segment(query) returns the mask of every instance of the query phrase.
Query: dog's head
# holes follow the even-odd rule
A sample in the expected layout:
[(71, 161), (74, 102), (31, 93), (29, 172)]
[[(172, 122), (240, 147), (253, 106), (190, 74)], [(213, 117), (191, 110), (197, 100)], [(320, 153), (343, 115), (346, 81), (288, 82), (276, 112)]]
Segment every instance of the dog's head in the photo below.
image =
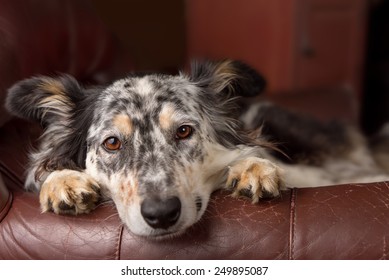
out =
[(37, 170), (50, 170), (68, 168), (83, 169), (100, 184), (105, 195), (113, 199), (123, 222), (136, 234), (147, 236), (162, 236), (180, 233), (200, 219), (206, 208), (211, 193), (222, 184), (228, 164), (237, 157), (237, 146), (248, 142), (245, 133), (240, 133), (236, 118), (236, 96), (254, 96), (262, 90), (265, 81), (253, 70), (240, 62), (226, 60), (218, 63), (194, 63), (190, 74), (181, 74), (176, 76), (158, 75), (134, 76), (119, 80), (106, 88), (90, 90), (82, 89), (73, 78), (66, 76), (56, 79), (40, 77), (22, 81), (10, 89), (7, 106), (11, 111), (22, 117), (40, 121), (46, 128), (43, 141), (51, 141), (50, 151)]

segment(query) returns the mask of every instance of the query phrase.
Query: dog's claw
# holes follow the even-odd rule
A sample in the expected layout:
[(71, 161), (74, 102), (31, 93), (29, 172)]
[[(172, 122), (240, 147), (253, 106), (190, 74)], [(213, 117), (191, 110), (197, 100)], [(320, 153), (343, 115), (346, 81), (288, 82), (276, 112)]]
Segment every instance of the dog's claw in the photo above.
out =
[(232, 184), (227, 185), (230, 187), (226, 188), (231, 191), (234, 191), (232, 190), (236, 189), (237, 186), (239, 181), (237, 180), (239, 179), (234, 178), (231, 183)]

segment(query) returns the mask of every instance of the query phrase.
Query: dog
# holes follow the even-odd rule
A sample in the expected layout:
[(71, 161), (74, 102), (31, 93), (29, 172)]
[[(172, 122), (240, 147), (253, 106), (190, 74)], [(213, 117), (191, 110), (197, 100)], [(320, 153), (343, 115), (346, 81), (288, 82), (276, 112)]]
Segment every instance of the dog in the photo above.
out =
[[(277, 197), (283, 188), (293, 186), (315, 186), (342, 182), (352, 177), (344, 166), (351, 166), (352, 171), (361, 174), (362, 169), (378, 180), (384, 179), (359, 134), (339, 127), (320, 127), (327, 138), (314, 137), (306, 138), (304, 133), (314, 133), (315, 124), (305, 123), (272, 105), (263, 103), (245, 106), (238, 100), (242, 97), (252, 97), (262, 91), (266, 83), (263, 77), (249, 66), (239, 61), (225, 60), (216, 62), (194, 62), (189, 73), (182, 72), (177, 75), (152, 74), (148, 75), (131, 75), (105, 87), (83, 88), (73, 77), (66, 75), (55, 78), (40, 76), (20, 81), (9, 89), (6, 104), (7, 109), (16, 116), (41, 123), (44, 129), (38, 149), (31, 152), (25, 185), (27, 189), (38, 191), (42, 212), (52, 211), (58, 214), (78, 214), (87, 213), (94, 209), (102, 199), (111, 199), (116, 206), (120, 218), (130, 231), (137, 235), (155, 238), (173, 237), (184, 232), (201, 218), (205, 211), (211, 195), (215, 190), (223, 188), (231, 192), (233, 196), (249, 198), (254, 203), (265, 197)], [(273, 144), (274, 140), (289, 143), (300, 143), (291, 157), (285, 154)], [(338, 164), (332, 159), (340, 155), (344, 158)], [(309, 158), (316, 158), (315, 162), (301, 156), (309, 151)], [(341, 143), (323, 145), (335, 141)], [(339, 139), (331, 138), (335, 133)]]

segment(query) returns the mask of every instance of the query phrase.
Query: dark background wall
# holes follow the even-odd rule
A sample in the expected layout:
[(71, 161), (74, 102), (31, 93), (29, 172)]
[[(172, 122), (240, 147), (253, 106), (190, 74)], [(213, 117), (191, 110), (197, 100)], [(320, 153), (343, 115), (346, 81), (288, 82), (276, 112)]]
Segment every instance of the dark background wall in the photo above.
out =
[(380, 0), (378, 1), (373, 1), (369, 15), (367, 43), (364, 96), (362, 115), (362, 123), (363, 127), (367, 133), (375, 133), (385, 122), (389, 122), (389, 0)]
[(139, 71), (176, 71), (177, 67), (182, 67), (185, 59), (185, 1), (181, 0), (170, 0), (166, 1), (156, 0), (93, 0), (96, 10), (103, 20), (111, 29), (126, 50), (130, 54), (135, 67)]

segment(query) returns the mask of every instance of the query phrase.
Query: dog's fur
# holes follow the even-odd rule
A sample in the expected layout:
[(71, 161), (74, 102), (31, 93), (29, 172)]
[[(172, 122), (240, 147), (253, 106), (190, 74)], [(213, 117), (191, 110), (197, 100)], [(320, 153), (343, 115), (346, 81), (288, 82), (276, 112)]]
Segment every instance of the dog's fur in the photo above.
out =
[[(40, 122), (45, 129), (39, 148), (31, 154), (26, 183), (27, 189), (40, 190), (41, 210), (73, 214), (86, 213), (94, 208), (101, 197), (113, 199), (122, 220), (134, 234), (145, 236), (170, 236), (181, 233), (201, 218), (207, 206), (211, 194), (214, 190), (225, 187), (235, 195), (248, 197), (254, 202), (265, 196), (277, 196), (285, 183), (290, 186), (315, 186), (347, 181), (351, 178), (365, 180), (361, 173), (372, 175), (377, 180), (385, 177), (373, 161), (362, 139), (358, 134), (339, 126), (321, 127), (326, 132), (305, 139), (304, 133), (317, 134), (313, 124), (306, 123), (308, 130), (298, 125), (292, 130), (284, 129), (305, 122), (294, 118), (268, 104), (255, 105), (247, 109), (247, 114), (241, 116), (244, 125), (238, 120), (241, 108), (236, 100), (240, 96), (254, 96), (264, 88), (265, 81), (259, 74), (241, 62), (227, 60), (219, 62), (194, 63), (190, 74), (130, 76), (107, 87), (87, 89), (81, 87), (70, 75), (56, 78), (36, 77), (19, 82), (9, 90), (6, 106), (16, 116)], [(289, 138), (298, 139), (290, 157), (286, 157), (263, 136), (273, 135), (280, 139), (268, 139), (285, 142)], [(299, 164), (285, 163), (282, 157)], [(255, 129), (263, 124), (262, 133)], [(339, 144), (322, 145), (331, 141)], [(353, 177), (356, 172), (360, 174), (360, 178)], [(314, 155), (315, 161), (306, 160)]]

